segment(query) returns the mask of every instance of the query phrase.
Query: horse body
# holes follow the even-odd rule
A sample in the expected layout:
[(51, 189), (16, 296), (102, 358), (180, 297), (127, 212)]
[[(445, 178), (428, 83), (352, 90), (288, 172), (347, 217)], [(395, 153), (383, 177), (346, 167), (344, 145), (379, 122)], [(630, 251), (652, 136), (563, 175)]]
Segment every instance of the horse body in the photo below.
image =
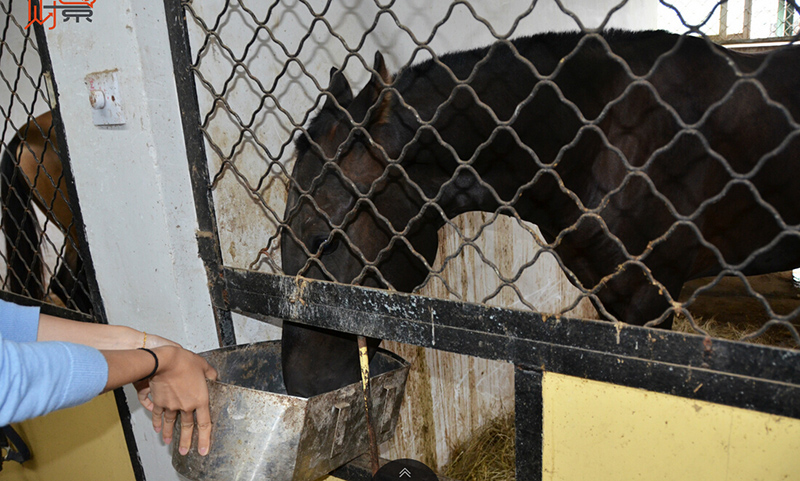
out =
[[(794, 126), (800, 117), (800, 96), (795, 80), (800, 69), (800, 55), (795, 47), (769, 56), (735, 54), (700, 39), (657, 32), (612, 32), (604, 34), (602, 40), (577, 34), (543, 34), (481, 49), (451, 54), (408, 68), (391, 79), (378, 53), (371, 82), (354, 97), (341, 73), (332, 73), (329, 100), (297, 143), (298, 155), (286, 212), (288, 228), (282, 235), (284, 273), (410, 292), (424, 281), (437, 251), (437, 231), (447, 220), (467, 211), (501, 212), (537, 224), (570, 273), (570, 279), (592, 294), (599, 311), (607, 318), (640, 325), (653, 321), (670, 326), (672, 305), (685, 281), (731, 269), (747, 275), (790, 269), (800, 264), (800, 206), (796, 201), (800, 179), (785, 173), (798, 171), (800, 135)], [(356, 378), (355, 338), (290, 323), (284, 325), (284, 366), (287, 389), (308, 395)]]
[(78, 250), (79, 243), (60, 157), (58, 151), (58, 142), (52, 120), (52, 113), (48, 111), (23, 126), (9, 143), (0, 160), (0, 183), (4, 208), (2, 215), (6, 238), (8, 265), (7, 288), (12, 292), (38, 299), (46, 298), (43, 276), (43, 262), (40, 250), (42, 233), (33, 208), (35, 204), (65, 236), (65, 244), (62, 254), (63, 260), (49, 286), (49, 291), (70, 307), (86, 313), (91, 312), (92, 306), (86, 287), (86, 276)]

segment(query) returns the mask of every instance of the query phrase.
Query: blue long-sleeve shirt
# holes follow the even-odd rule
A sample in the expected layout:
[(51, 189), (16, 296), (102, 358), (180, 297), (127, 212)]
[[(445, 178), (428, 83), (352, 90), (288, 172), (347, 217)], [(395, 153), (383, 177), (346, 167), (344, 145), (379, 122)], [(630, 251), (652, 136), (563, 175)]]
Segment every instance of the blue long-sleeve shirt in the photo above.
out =
[(104, 356), (96, 349), (82, 345), (64, 342), (37, 342), (39, 311), (38, 307), (25, 307), (0, 300), (0, 426), (42, 415), (55, 410), (84, 403), (102, 392), (108, 380), (108, 366)]

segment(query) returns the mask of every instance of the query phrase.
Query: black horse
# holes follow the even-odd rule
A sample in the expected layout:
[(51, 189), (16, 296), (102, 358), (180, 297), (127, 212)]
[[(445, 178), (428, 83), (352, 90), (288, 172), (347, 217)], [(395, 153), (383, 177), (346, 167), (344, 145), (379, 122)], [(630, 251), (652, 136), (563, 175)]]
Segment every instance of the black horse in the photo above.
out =
[[(762, 274), (800, 266), (800, 128), (800, 49), (791, 47), (758, 56), (732, 52), (700, 38), (657, 32), (612, 31), (601, 34), (544, 34), (444, 56), (412, 66), (391, 77), (378, 53), (371, 82), (354, 97), (342, 74), (333, 71), (325, 105), (296, 143), (297, 155), (281, 241), (284, 273), (410, 292), (424, 281), (437, 251), (437, 230), (450, 218), (468, 211), (501, 212), (536, 224), (567, 269), (570, 280), (592, 299), (603, 317), (638, 325), (649, 323), (670, 327), (680, 289), (688, 279), (724, 273)], [(286, 322), (283, 337), (284, 375), (289, 392), (308, 396), (355, 380), (358, 374), (355, 337)]]

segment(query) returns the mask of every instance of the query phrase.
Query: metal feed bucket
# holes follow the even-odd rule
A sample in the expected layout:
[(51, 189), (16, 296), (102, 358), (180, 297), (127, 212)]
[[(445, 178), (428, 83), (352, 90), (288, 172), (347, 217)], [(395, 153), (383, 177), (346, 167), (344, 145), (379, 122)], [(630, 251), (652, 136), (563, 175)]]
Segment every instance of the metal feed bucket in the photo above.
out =
[[(195, 430), (192, 448), (186, 456), (182, 456), (173, 448), (173, 467), (183, 476), (193, 481), (226, 481), (243, 480), (300, 481), (317, 479), (369, 450), (361, 384), (357, 383), (310, 398), (303, 398), (286, 395), (283, 383), (279, 340), (212, 350), (201, 354), (218, 372), (218, 381), (209, 381), (212, 428), (210, 453), (204, 457), (196, 452), (197, 434)], [(380, 349), (370, 364), (373, 422), (379, 443), (391, 439), (395, 429), (409, 367), (402, 358)], [(177, 443), (179, 431), (173, 435)]]

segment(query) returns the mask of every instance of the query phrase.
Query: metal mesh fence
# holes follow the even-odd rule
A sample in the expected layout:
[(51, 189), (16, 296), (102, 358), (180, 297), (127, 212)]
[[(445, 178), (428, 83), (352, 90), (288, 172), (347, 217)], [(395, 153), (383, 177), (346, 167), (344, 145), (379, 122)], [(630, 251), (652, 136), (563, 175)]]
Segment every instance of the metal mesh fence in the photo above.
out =
[[(800, 262), (800, 216), (795, 206), (799, 184), (789, 173), (797, 166), (800, 103), (790, 78), (798, 72), (797, 8), (792, 2), (511, 2), (500, 10), (493, 2), (317, 2), (308, 0), (260, 2), (184, 2), (193, 53), (193, 62), (224, 264), (235, 267), (325, 279), (581, 318), (600, 318), (667, 327), (675, 318), (680, 329), (737, 339), (765, 339), (782, 346), (799, 346), (800, 289), (791, 272)], [(761, 57), (739, 56), (712, 43), (746, 39), (780, 39), (781, 43)], [(607, 33), (610, 28), (662, 28), (686, 35)], [(550, 30), (578, 31), (568, 35), (535, 35)]]
[(3, 117), (2, 140), (2, 159), (0, 163), (0, 183), (2, 187), (2, 229), (4, 241), (2, 247), (2, 289), (7, 292), (89, 314), (92, 309), (71, 205), (50, 105), (49, 76), (43, 69), (33, 28), (28, 25), (28, 1), (6, 0), (0, 3), (3, 25), (0, 40), (0, 111)]
[(735, 0), (717, 3), (682, 1), (663, 2), (659, 12), (659, 27), (681, 33), (688, 28), (694, 27), (717, 42), (729, 44), (740, 43), (790, 41), (799, 31), (800, 21), (795, 14), (791, 3), (784, 0), (769, 1)]

